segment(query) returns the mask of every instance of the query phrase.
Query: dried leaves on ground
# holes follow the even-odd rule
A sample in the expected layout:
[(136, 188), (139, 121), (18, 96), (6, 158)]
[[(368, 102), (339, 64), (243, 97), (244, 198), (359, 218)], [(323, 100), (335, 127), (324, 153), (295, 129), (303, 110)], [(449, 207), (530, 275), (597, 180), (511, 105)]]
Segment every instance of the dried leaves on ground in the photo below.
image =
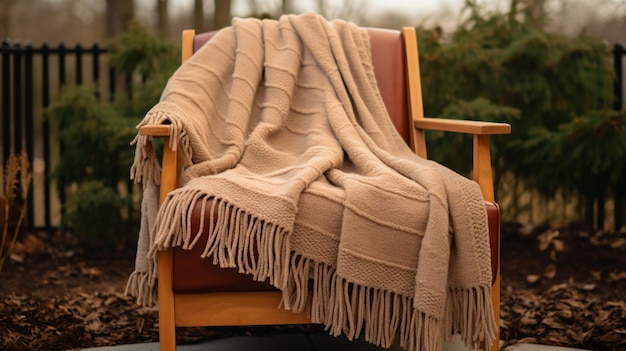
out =
[(592, 233), (574, 229), (555, 230), (547, 228), (536, 228), (530, 233), (513, 226), (504, 226), (502, 244), (502, 267), (501, 316), (502, 338), (507, 344), (532, 343), (595, 350), (626, 350), (626, 233), (608, 233), (600, 231)]
[[(527, 228), (504, 224), (502, 236), (502, 338), (507, 345), (522, 342), (600, 350), (626, 350), (626, 233), (590, 233), (573, 229)], [(91, 347), (158, 341), (157, 309), (137, 306), (132, 299), (123, 294), (126, 280), (134, 265), (134, 254), (131, 249), (109, 254), (83, 252), (69, 233), (36, 233), (25, 236), (0, 275), (0, 350), (74, 350)], [(179, 330), (179, 344), (204, 338), (238, 334), (268, 334), (268, 327), (250, 328), (196, 328)], [(287, 329), (275, 328), (276, 333)]]

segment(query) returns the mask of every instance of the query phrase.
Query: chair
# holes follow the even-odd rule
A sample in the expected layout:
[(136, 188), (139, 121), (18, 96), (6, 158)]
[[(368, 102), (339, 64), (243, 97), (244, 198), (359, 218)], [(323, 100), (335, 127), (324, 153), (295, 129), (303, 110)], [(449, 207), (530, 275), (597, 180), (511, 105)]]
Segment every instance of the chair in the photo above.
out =
[[(210, 260), (200, 258), (202, 242), (194, 250), (188, 251), (176, 248), (158, 253), (158, 291), (160, 346), (162, 350), (176, 350), (175, 327), (253, 325), (302, 324), (310, 323), (305, 313), (296, 314), (277, 308), (281, 294), (268, 284), (253, 281), (249, 276), (238, 274), (234, 269), (222, 269), (211, 264)], [(499, 210), (494, 200), (489, 144), (489, 134), (510, 134), (510, 125), (495, 123), (424, 118), (423, 113), (417, 42), (415, 28), (404, 28), (400, 31), (369, 29), (375, 72), (383, 99), (397, 129), (420, 157), (426, 157), (426, 149), (424, 131), (428, 129), (473, 134), (474, 153), (473, 168), (474, 179), (479, 183), (488, 211), (493, 274), (493, 293), (492, 297), (497, 322), (499, 318)], [(161, 179), (160, 202), (164, 200), (167, 194), (179, 186), (181, 170), (180, 156), (169, 147), (169, 125), (153, 125), (140, 128), (140, 134), (165, 138), (162, 162), (163, 167)], [(190, 29), (183, 32), (182, 49), (182, 61), (186, 60), (204, 43), (212, 37), (213, 33), (196, 34)], [(201, 207), (194, 209), (194, 216), (200, 218)], [(498, 350), (498, 339), (492, 349)]]

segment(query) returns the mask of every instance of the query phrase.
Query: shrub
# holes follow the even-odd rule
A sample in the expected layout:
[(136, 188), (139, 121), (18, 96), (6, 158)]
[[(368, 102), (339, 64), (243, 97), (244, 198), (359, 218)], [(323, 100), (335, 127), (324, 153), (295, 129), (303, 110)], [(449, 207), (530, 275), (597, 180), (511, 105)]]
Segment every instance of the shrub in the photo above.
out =
[(179, 51), (175, 45), (168, 41), (151, 35), (137, 25), (132, 25), (128, 32), (113, 40), (108, 47), (112, 66), (132, 84), (111, 103), (100, 99), (97, 89), (86, 85), (66, 88), (46, 112), (47, 117), (59, 124), (58, 139), (62, 146), (60, 160), (55, 172), (58, 187), (67, 194), (62, 222), (64, 227), (73, 229), (87, 247), (114, 249), (120, 244), (136, 239), (138, 228), (138, 196), (134, 196), (134, 188), (129, 181), (129, 170), (134, 158), (134, 150), (129, 144), (136, 134), (135, 126), (152, 105), (156, 104), (168, 78), (177, 67)]
[(2, 195), (0, 199), (2, 219), (0, 219), (2, 234), (0, 245), (0, 272), (4, 263), (11, 253), (12, 248), (16, 241), (27, 210), (27, 201), (32, 175), (27, 153), (23, 152), (18, 157), (14, 152), (10, 152), (4, 168), (4, 173)]
[[(467, 1), (468, 19), (449, 37), (442, 36), (440, 31), (418, 28), (425, 115), (507, 122), (512, 125), (512, 135), (491, 138), (494, 148), (492, 154), (495, 169), (496, 189), (502, 188), (500, 182), (504, 175), (511, 175), (531, 189), (551, 198), (557, 191), (567, 191), (594, 200), (618, 187), (616, 181), (625, 177), (623, 167), (611, 167), (610, 162), (624, 163), (617, 158), (626, 153), (622, 113), (612, 112), (614, 76), (610, 52), (605, 43), (583, 36), (573, 39), (544, 30), (519, 7), (513, 6), (509, 13), (491, 13), (484, 16), (472, 1)], [(467, 150), (467, 141), (461, 144), (462, 137), (440, 138), (440, 133), (428, 133), (429, 156), (455, 169), (466, 170), (471, 157), (459, 150)], [(591, 180), (600, 184), (590, 187)]]

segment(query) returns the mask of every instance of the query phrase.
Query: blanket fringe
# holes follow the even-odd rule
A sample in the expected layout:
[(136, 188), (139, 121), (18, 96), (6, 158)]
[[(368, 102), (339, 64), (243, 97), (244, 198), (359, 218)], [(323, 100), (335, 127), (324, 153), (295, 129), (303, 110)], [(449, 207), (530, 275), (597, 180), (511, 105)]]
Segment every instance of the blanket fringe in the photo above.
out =
[(137, 144), (138, 146), (135, 151), (134, 162), (130, 170), (130, 179), (134, 180), (135, 184), (143, 183), (144, 187), (150, 184), (160, 184), (161, 167), (158, 160), (153, 144), (152, 137), (148, 136), (137, 135), (131, 143), (133, 145)]
[[(148, 256), (154, 256), (157, 250), (164, 250), (175, 245), (190, 250), (196, 245), (204, 230), (204, 223), (208, 223), (208, 240), (201, 257), (206, 258), (212, 255), (213, 263), (223, 268), (239, 268), (240, 273), (250, 274), (258, 281), (266, 281), (282, 291), (286, 283), (288, 264), (288, 241), (286, 237), (289, 231), (275, 224), (264, 221), (233, 204), (221, 198), (210, 197), (196, 190), (179, 192), (176, 196), (168, 196), (161, 207), (168, 210), (159, 213), (155, 227), (160, 231), (156, 233), (157, 239)], [(201, 201), (202, 208), (199, 228), (197, 232), (191, 233), (191, 224), (192, 209)], [(206, 206), (211, 206), (208, 212)], [(210, 217), (206, 218), (207, 211)]]
[(366, 341), (385, 348), (391, 347), (399, 336), (400, 346), (410, 351), (427, 350), (438, 350), (442, 348), (444, 340), (442, 321), (417, 310), (413, 306), (413, 299), (396, 293), (352, 283), (338, 276), (335, 268), (323, 263), (317, 263), (310, 259), (294, 255), (289, 262), (291, 267), (289, 277), (280, 307), (297, 312), (302, 311), (306, 306), (307, 300), (311, 291), (311, 322), (325, 324), (325, 329), (333, 336), (344, 334), (350, 341), (363, 335)]
[(491, 303), (491, 287), (480, 287), (476, 288), (449, 288), (446, 304), (445, 329), (451, 331), (445, 341), (450, 341), (455, 334), (460, 334), (464, 343), (469, 349), (473, 350), (482, 348), (484, 342), (492, 343), (496, 336), (497, 327), (495, 323), (494, 311)]
[(137, 305), (146, 306), (152, 306), (158, 302), (156, 280), (148, 273), (135, 271), (130, 276), (127, 283), (125, 291), (125, 295), (130, 296), (135, 296)]
[[(213, 263), (223, 267), (238, 268), (240, 273), (250, 274), (258, 281), (267, 281), (282, 291), (281, 308), (297, 312), (305, 310), (311, 292), (311, 322), (324, 324), (329, 334), (336, 336), (343, 334), (351, 341), (363, 334), (366, 341), (385, 348), (391, 347), (399, 336), (400, 346), (410, 351), (437, 350), (442, 348), (444, 341), (452, 340), (453, 335), (459, 333), (465, 344), (472, 349), (479, 347), (486, 340), (494, 340), (496, 330), (492, 307), (490, 303), (491, 293), (490, 287), (449, 289), (446, 304), (446, 313), (443, 319), (436, 318), (414, 308), (412, 298), (382, 289), (378, 289), (351, 282), (339, 276), (335, 268), (327, 264), (292, 253), (288, 244), (288, 231), (274, 224), (263, 221), (235, 205), (221, 198), (213, 198), (193, 190), (186, 190), (167, 198), (163, 208), (167, 210), (159, 214), (156, 227), (161, 231), (149, 255), (176, 245), (188, 250), (195, 246), (205, 230), (204, 223), (208, 223), (208, 240), (202, 255), (203, 259), (212, 256)], [(192, 210), (199, 201), (202, 207), (199, 230), (193, 234), (190, 227)], [(149, 284), (133, 283), (144, 291), (130, 291), (134, 295), (146, 300), (153, 300), (154, 296)], [(149, 279), (147, 275), (133, 275), (129, 281)]]

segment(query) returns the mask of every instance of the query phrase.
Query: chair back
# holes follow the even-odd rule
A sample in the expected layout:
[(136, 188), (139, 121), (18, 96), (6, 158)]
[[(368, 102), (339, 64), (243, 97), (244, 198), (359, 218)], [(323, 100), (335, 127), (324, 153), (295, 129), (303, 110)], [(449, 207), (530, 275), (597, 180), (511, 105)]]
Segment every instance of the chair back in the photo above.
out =
[[(397, 130), (406, 142), (409, 143), (409, 118), (406, 80), (406, 67), (404, 47), (401, 32), (390, 30), (374, 28), (367, 28), (370, 39), (370, 44), (374, 69), (377, 82), (383, 101), (392, 120)], [(193, 49), (194, 52), (211, 39), (216, 32), (212, 31), (195, 35)]]

